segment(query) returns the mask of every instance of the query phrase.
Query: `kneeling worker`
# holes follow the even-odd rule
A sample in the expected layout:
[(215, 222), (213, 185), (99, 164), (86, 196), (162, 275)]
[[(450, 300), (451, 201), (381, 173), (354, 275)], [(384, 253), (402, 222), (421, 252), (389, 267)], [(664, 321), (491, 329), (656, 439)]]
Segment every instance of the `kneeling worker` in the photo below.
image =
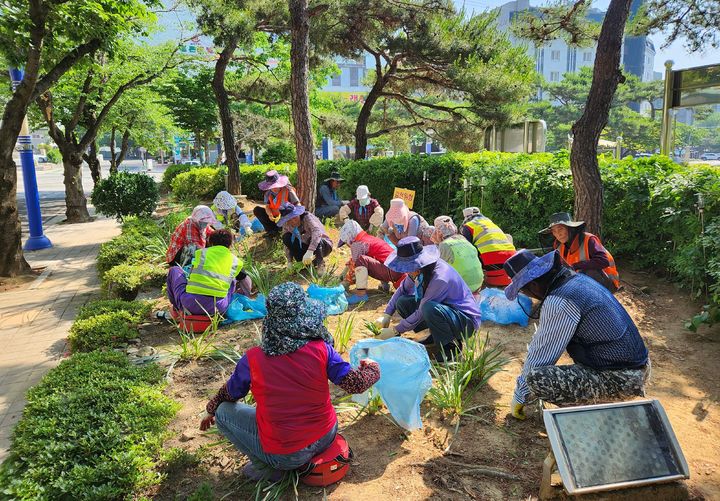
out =
[(253, 234), (250, 220), (240, 207), (235, 197), (227, 191), (220, 191), (216, 196), (211, 207), (219, 224), (217, 229), (224, 227), (229, 228), (243, 236), (249, 236)]
[(193, 260), (190, 274), (187, 278), (184, 271), (179, 265), (170, 268), (167, 280), (167, 289), (168, 299), (176, 310), (181, 310), (193, 315), (213, 315), (217, 313), (224, 314), (231, 302), (233, 293), (237, 291), (245, 295), (249, 294), (251, 286), (250, 279), (242, 271), (243, 262), (228, 250), (232, 243), (232, 233), (225, 228), (212, 233), (208, 240), (208, 247), (197, 251)]
[[(556, 250), (539, 258), (527, 250), (520, 250), (503, 265), (513, 282), (505, 289), (506, 298), (513, 301), (520, 291), (543, 302), (540, 310), (539, 325), (528, 348), (528, 354), (521, 374), (518, 378), (511, 405), (511, 413), (515, 418), (525, 419), (524, 405), (530, 393), (542, 400), (558, 405), (590, 403), (644, 395), (644, 384), (649, 374), (650, 364), (647, 349), (633, 321), (625, 309), (607, 289), (587, 276), (576, 273), (565, 264)], [(566, 350), (575, 363), (571, 365), (554, 365)]]
[(482, 286), (484, 277), (482, 266), (479, 260), (476, 248), (461, 235), (457, 233), (457, 228), (449, 216), (440, 216), (434, 220), (434, 231), (432, 237), (433, 242), (438, 246), (440, 257), (457, 271), (474, 294), (478, 293)]

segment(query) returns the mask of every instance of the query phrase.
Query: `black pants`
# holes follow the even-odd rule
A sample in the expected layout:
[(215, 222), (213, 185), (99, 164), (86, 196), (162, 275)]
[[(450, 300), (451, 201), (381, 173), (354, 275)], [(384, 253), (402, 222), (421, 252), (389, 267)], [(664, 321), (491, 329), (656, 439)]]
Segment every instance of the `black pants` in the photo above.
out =
[(256, 206), (253, 211), (254, 216), (258, 219), (263, 226), (266, 232), (271, 235), (276, 235), (280, 233), (281, 228), (270, 219), (266, 212), (265, 208), (262, 206)]
[[(283, 243), (289, 250), (294, 260), (298, 262), (302, 261), (304, 254), (309, 250), (309, 245), (302, 243), (301, 239), (298, 238), (292, 243), (292, 233), (283, 233)], [(321, 240), (314, 253), (315, 257), (312, 264), (316, 267), (322, 264), (325, 257), (329, 255), (332, 251), (332, 246), (325, 240)]]

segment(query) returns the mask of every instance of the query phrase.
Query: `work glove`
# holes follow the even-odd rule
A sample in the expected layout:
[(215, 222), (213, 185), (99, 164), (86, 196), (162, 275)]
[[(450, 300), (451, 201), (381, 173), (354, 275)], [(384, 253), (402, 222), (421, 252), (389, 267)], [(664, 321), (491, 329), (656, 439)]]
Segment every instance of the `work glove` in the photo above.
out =
[(339, 210), (338, 216), (341, 222), (343, 223), (348, 219), (350, 214), (351, 214), (351, 210), (348, 205), (343, 205)]
[(386, 313), (375, 321), (375, 325), (380, 328), (385, 328), (389, 327), (391, 319), (391, 315), (390, 315)]
[(520, 403), (516, 401), (514, 397), (511, 401), (510, 406), (511, 413), (513, 417), (519, 420), (525, 420), (526, 418), (525, 409), (525, 405)]
[(311, 265), (314, 258), (315, 257), (313, 252), (309, 250), (303, 255), (302, 262), (305, 266), (307, 266)]
[(375, 227), (379, 227), (381, 226), (383, 222), (384, 214), (382, 208), (378, 208), (381, 210), (376, 209), (372, 215), (369, 219), (370, 226), (371, 225)]
[(381, 329), (381, 331), (378, 337), (380, 339), (385, 340), (398, 336), (399, 334), (395, 328), (386, 327), (386, 328)]
[(271, 222), (272, 220), (275, 224), (276, 223), (280, 220), (281, 216), (279, 215), (275, 216), (270, 216)]

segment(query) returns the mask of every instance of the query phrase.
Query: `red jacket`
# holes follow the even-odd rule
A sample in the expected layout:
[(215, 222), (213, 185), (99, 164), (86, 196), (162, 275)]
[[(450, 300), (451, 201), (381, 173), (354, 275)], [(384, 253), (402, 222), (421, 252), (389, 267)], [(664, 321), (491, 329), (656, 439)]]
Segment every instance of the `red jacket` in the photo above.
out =
[(290, 454), (305, 448), (330, 432), (337, 420), (329, 391), (327, 368), (328, 353), (323, 340), (312, 341), (293, 353), (276, 356), (268, 356), (257, 346), (247, 352), (251, 378), (251, 390), (257, 403), (256, 416), (260, 441), (264, 452), (272, 454)]

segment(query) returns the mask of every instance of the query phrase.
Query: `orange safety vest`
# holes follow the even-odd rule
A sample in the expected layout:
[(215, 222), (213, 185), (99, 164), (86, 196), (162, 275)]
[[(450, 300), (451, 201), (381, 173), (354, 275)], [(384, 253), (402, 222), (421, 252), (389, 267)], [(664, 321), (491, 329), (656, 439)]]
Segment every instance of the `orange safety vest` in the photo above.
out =
[(283, 187), (277, 194), (273, 200), (273, 194), (271, 191), (268, 195), (268, 199), (267, 206), (274, 217), (280, 215), (279, 208), (285, 203), (289, 200), (289, 191), (291, 190), (295, 192), (294, 188), (288, 187)]
[[(557, 239), (554, 246), (559, 250), (561, 255), (570, 266), (582, 261), (587, 261), (589, 257), (589, 242), (592, 237), (597, 238), (600, 243), (599, 238), (592, 234), (584, 231), (581, 235), (584, 235), (582, 245), (579, 244), (580, 235), (575, 236), (566, 257), (566, 244), (558, 244)], [(610, 265), (602, 270), (613, 283), (616, 289), (620, 287), (619, 274), (613, 257), (606, 248), (605, 251)]]

